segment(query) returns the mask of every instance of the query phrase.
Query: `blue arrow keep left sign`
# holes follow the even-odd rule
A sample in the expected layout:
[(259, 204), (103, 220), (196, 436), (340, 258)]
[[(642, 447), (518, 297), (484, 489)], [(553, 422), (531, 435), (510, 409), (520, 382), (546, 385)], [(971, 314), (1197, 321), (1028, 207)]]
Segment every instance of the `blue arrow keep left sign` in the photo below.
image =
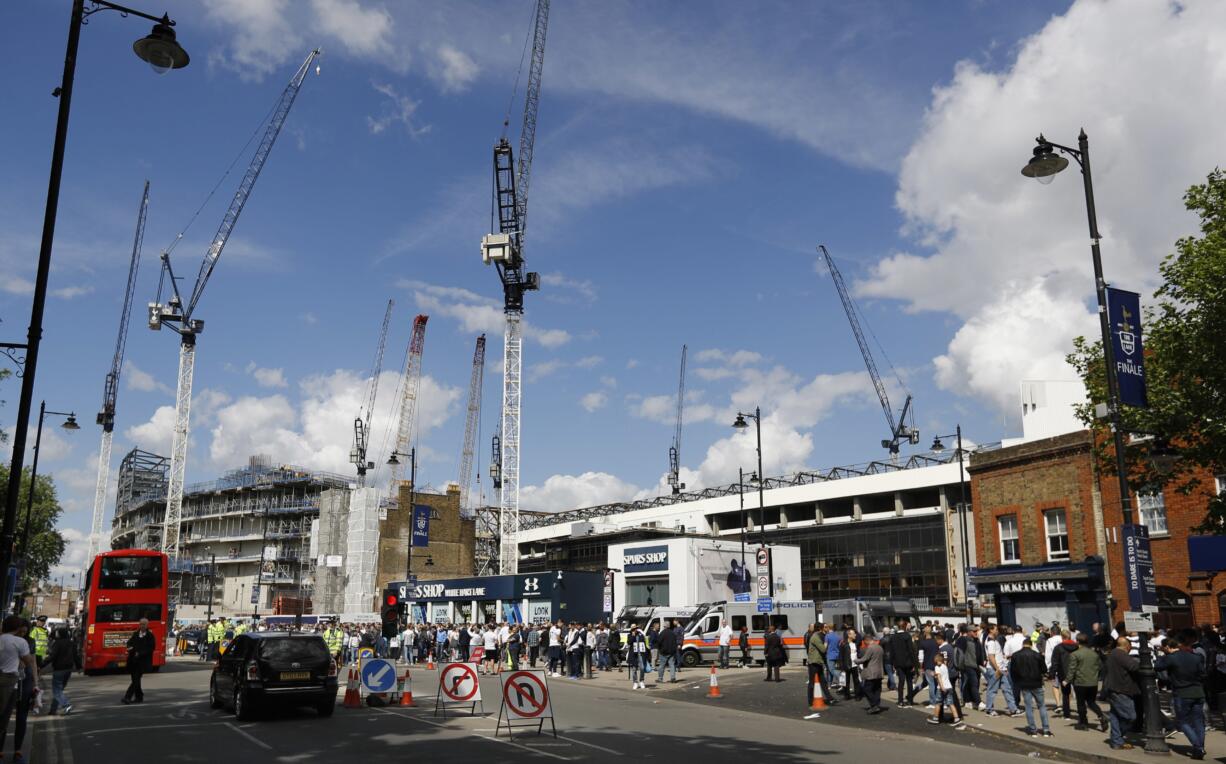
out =
[(390, 692), (395, 686), (397, 680), (396, 667), (392, 661), (385, 659), (369, 659), (363, 661), (360, 672), (362, 685), (370, 692), (375, 693)]

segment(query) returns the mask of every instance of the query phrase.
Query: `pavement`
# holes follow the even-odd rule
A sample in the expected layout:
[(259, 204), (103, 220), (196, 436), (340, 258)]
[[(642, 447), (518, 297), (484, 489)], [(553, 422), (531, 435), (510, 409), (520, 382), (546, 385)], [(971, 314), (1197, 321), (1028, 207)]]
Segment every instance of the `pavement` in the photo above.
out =
[[(517, 730), (512, 740), (497, 731), (499, 680), (495, 676), (480, 679), (485, 703), (474, 715), (453, 712), (445, 718), (433, 714), (437, 672), (413, 669), (415, 708), (338, 708), (333, 718), (321, 719), (311, 709), (281, 709), (241, 724), (229, 712), (211, 710), (206, 699), (210, 665), (188, 658), (172, 660), (161, 672), (145, 676), (146, 703), (127, 707), (118, 703), (128, 680), (124, 676), (74, 677), (67, 690), (74, 707), (73, 715), (31, 718), (31, 762), (107, 764), (131, 761), (265, 763), (321, 760), (403, 761), (408, 754), (443, 757), (447, 762), (487, 762), (512, 757), (527, 761), (612, 761), (631, 757), (670, 763), (769, 760), (773, 763), (871, 761), (893, 753), (904, 753), (909, 764), (949, 764), (976, 748), (1005, 764), (1032, 760), (1023, 746), (1002, 744), (996, 736), (927, 725), (918, 714), (897, 709), (872, 717), (843, 703), (813, 721), (800, 719), (805, 677), (801, 670), (788, 671), (785, 684), (762, 683), (760, 670), (721, 674), (724, 699), (702, 699), (710, 675), (699, 669), (685, 670), (682, 683), (633, 692), (624, 674), (602, 674), (594, 681), (549, 679), (558, 736)], [(787, 711), (771, 713), (772, 703)]]

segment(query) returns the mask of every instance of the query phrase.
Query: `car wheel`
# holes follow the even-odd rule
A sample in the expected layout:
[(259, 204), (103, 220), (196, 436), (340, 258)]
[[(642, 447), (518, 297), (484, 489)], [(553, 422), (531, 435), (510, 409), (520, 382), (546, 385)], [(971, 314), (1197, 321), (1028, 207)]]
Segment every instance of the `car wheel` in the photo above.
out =
[(697, 666), (700, 661), (700, 657), (698, 653), (691, 650), (683, 653), (682, 662), (685, 667), (692, 668)]
[(335, 698), (331, 698), (330, 700), (320, 702), (316, 707), (319, 717), (329, 717), (333, 715), (336, 703)]
[(254, 710), (251, 708), (246, 691), (241, 688), (236, 687), (234, 694), (234, 710), (236, 718), (241, 721), (248, 721), (253, 718)]
[(209, 693), (209, 699), (210, 707), (214, 709), (221, 709), (224, 705), (222, 700), (218, 694), (216, 684), (216, 676), (210, 678)]

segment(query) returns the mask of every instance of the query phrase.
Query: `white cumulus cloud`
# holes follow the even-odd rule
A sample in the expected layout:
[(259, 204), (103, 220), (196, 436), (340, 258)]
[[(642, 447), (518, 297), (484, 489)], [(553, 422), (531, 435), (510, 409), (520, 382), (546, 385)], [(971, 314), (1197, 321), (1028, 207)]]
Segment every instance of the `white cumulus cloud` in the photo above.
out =
[(607, 394), (601, 391), (595, 391), (586, 394), (580, 398), (580, 404), (584, 409), (590, 413), (594, 412), (604, 407), (608, 403), (608, 398)]

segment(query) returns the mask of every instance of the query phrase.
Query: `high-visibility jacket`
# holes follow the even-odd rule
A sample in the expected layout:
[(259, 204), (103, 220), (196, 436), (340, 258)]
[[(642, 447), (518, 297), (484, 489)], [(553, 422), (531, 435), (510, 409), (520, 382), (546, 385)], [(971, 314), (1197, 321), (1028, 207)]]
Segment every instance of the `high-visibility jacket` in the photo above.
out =
[(238, 636), (244, 633), (248, 630), (247, 624), (239, 624), (233, 628), (234, 636)]
[(35, 654), (37, 658), (41, 659), (46, 657), (48, 648), (48, 633), (46, 629), (39, 626), (34, 626), (30, 631), (30, 635), (35, 644)]
[(323, 637), (330, 653), (334, 655), (341, 652), (343, 644), (343, 632), (338, 628), (333, 627), (324, 631)]

